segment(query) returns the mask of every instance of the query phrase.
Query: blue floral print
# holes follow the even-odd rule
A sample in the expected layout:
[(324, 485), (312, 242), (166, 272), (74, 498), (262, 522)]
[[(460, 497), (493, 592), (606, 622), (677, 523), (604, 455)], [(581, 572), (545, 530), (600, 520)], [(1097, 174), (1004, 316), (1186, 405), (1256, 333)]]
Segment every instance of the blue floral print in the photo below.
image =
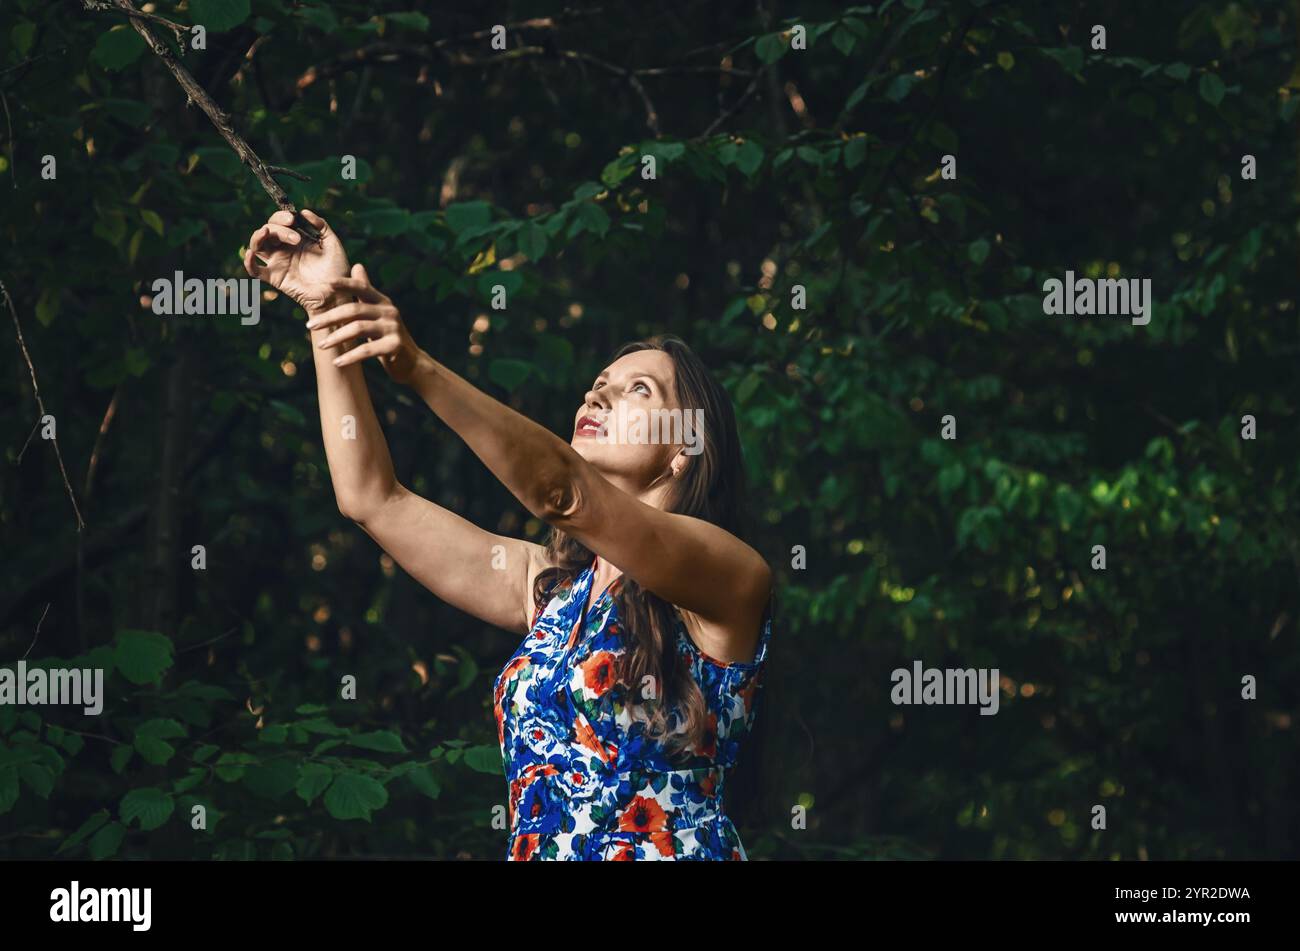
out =
[(552, 589), (551, 599), (494, 682), (494, 706), (508, 786), (509, 860), (744, 860), (746, 856), (735, 826), (722, 809), (724, 779), (752, 725), (771, 633), (771, 605), (765, 615), (754, 661), (724, 664), (703, 653), (690, 638), (679, 613), (675, 612), (677, 647), (704, 694), (708, 725), (703, 743), (673, 761), (626, 704), (626, 687), (615, 682), (616, 661), (625, 648), (613, 593), (622, 578), (615, 579), (582, 614), (592, 589), (596, 560), (588, 569)]

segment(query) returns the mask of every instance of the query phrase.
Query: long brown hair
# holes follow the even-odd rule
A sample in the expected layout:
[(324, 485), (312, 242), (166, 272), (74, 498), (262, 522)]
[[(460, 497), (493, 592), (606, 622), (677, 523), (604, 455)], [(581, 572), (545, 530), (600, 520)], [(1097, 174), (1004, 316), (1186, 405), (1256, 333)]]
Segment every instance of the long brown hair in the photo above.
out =
[[(707, 707), (700, 687), (677, 654), (674, 607), (628, 578), (621, 578), (612, 592), (628, 647), (621, 656), (615, 676), (627, 689), (627, 705), (646, 722), (649, 735), (660, 739), (670, 757), (701, 747), (707, 723)], [(667, 354), (674, 363), (676, 396), (681, 409), (702, 410), (702, 451), (692, 459), (667, 500), (666, 510), (703, 519), (739, 536), (742, 530), (745, 491), (742, 458), (734, 411), (729, 396), (690, 347), (677, 336), (668, 334), (628, 343), (615, 352), (612, 362), (629, 353), (653, 349)], [(553, 566), (539, 572), (532, 595), (540, 612), (556, 584), (571, 580), (591, 565), (595, 554), (576, 539), (553, 527), (546, 547)], [(655, 700), (646, 700), (629, 685), (645, 683), (647, 675), (657, 687)], [(675, 709), (679, 720), (675, 731), (668, 731), (668, 714)]]

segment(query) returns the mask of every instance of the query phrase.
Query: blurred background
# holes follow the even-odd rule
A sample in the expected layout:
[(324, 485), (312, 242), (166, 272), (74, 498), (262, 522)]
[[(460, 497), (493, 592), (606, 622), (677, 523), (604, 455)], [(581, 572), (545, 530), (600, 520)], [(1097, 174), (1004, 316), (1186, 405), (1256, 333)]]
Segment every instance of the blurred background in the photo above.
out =
[[(562, 435), (588, 384), (622, 342), (676, 332), (698, 350), (733, 396), (745, 445), (753, 543), (778, 571), (778, 611), (756, 741), (727, 793), (751, 859), (1296, 858), (1300, 571), (1297, 266), (1300, 4), (1293, 2), (980, 2), (587, 4), (166, 0), (144, 6), (164, 43), (204, 25), (207, 45), (180, 58), (263, 160), (311, 178), (279, 177), (292, 200), (325, 216), (435, 359)], [(505, 857), (505, 787), (491, 707), (491, 682), (519, 640), (438, 602), (337, 511), (323, 454), (303, 312), (268, 290), (255, 326), (231, 316), (160, 318), (147, 305), (157, 277), (242, 277), (241, 247), (276, 207), (122, 14), (67, 1), (6, 0), (0, 19), (0, 280), (7, 287), (0, 382), (0, 665), (97, 666), (107, 670), (105, 709), (0, 705), (0, 857), (142, 858)], [(366, 370), (401, 481), (485, 528), (542, 541), (546, 531), (426, 409), (373, 366)], [(923, 665), (1000, 670), (1000, 710), (893, 705), (891, 671)], [(1151, 280), (1153, 319), (1044, 316), (1042, 282), (1076, 276)]]

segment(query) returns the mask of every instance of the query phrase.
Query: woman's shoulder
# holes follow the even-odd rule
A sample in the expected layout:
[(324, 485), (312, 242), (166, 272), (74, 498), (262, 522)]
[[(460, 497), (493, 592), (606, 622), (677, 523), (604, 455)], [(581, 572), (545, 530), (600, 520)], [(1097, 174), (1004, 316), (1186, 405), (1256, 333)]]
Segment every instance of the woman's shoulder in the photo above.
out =
[(675, 606), (679, 647), (698, 660), (713, 669), (741, 674), (756, 672), (765, 664), (771, 639), (774, 616), (774, 598), (769, 597), (754, 634), (752, 654), (745, 652), (749, 659), (733, 660), (718, 659), (700, 646), (703, 623), (693, 614)]

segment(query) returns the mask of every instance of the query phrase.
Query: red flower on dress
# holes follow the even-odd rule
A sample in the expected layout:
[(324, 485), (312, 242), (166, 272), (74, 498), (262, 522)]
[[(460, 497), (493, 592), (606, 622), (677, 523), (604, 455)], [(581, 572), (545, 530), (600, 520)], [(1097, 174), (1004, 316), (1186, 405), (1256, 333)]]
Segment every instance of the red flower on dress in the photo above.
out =
[(606, 763), (610, 763), (610, 755), (598, 739), (584, 716), (580, 712), (573, 725), (576, 741), (582, 746), (593, 751)]
[(510, 859), (517, 861), (525, 861), (530, 860), (536, 850), (539, 838), (538, 834), (523, 834), (516, 837)]
[(699, 790), (707, 797), (712, 797), (715, 793), (717, 782), (717, 776), (715, 772), (711, 771), (698, 781)]
[(696, 751), (698, 755), (710, 758), (716, 757), (717, 725), (717, 714), (710, 711), (700, 744)]
[(584, 688), (596, 697), (604, 695), (615, 683), (615, 659), (616, 655), (608, 651), (600, 651), (595, 653), (586, 661), (579, 666), (583, 676)]
[(667, 831), (667, 815), (655, 800), (638, 794), (619, 815), (619, 830), (627, 832), (658, 833)]

